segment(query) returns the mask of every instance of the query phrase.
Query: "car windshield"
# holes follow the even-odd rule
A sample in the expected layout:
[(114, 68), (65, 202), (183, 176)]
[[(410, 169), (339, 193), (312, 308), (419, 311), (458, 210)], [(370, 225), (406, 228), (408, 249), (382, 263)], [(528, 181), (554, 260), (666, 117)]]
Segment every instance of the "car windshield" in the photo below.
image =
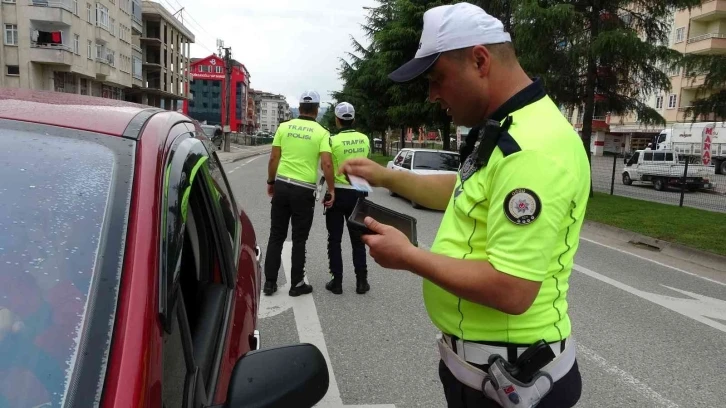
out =
[[(117, 208), (127, 207), (133, 143), (123, 139), (52, 127), (0, 121), (0, 167), (3, 173), (0, 197), (0, 407), (61, 407), (73, 390), (77, 402), (90, 396), (77, 390), (89, 378), (91, 388), (96, 391), (104, 374), (115, 305), (122, 243), (125, 227), (125, 209), (116, 220)], [(83, 371), (96, 373), (88, 377)], [(91, 402), (97, 395), (90, 395)]]
[(458, 171), (459, 165), (459, 154), (443, 152), (434, 152), (418, 151), (415, 152), (413, 169), (431, 170), (454, 171)]

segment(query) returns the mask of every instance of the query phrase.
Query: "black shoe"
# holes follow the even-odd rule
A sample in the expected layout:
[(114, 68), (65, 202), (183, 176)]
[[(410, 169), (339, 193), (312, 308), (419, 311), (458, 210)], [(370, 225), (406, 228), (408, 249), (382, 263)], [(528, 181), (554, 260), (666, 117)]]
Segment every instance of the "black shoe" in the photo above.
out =
[(264, 283), (264, 295), (269, 296), (278, 290), (276, 282), (268, 281)]
[(342, 282), (340, 279), (336, 279), (334, 278), (329, 281), (326, 285), (325, 288), (335, 294), (342, 294), (343, 292), (342, 286)]
[(307, 284), (302, 284), (304, 285), (293, 287), (291, 287), (289, 291), (289, 296), (295, 297), (306, 294), (309, 294), (313, 292), (313, 288), (311, 285)]
[(367, 283), (367, 278), (357, 278), (356, 289), (356, 293), (359, 294), (364, 294), (370, 290), (370, 286), (368, 282)]

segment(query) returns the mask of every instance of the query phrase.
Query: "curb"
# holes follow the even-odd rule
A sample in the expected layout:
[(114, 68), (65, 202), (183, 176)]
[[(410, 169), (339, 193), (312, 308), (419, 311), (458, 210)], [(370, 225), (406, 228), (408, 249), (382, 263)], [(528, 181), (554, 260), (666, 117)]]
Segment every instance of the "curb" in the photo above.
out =
[(644, 248), (668, 256), (693, 263), (707, 268), (722, 272), (726, 272), (726, 256), (716, 254), (709, 252), (696, 249), (679, 244), (654, 238), (616, 227), (591, 221), (584, 221), (584, 227), (599, 235), (604, 235), (624, 242), (640, 248)]

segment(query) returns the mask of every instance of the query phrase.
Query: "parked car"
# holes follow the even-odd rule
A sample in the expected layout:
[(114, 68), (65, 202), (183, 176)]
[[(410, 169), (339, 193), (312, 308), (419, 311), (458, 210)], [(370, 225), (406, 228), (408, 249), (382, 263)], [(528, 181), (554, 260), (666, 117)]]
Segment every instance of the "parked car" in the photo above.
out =
[[(417, 148), (404, 148), (387, 164), (387, 168), (397, 171), (407, 171), (419, 174), (456, 174), (460, 164), (459, 154), (455, 152), (440, 150)], [(421, 208), (420, 204), (411, 201), (413, 208)], [(396, 195), (392, 192), (388, 192), (393, 196)]]
[[(222, 128), (218, 125), (199, 124), (200, 128), (202, 129), (204, 133), (212, 142), (214, 146), (218, 149), (222, 149), (222, 145), (224, 141), (224, 135), (222, 131)], [(198, 122), (194, 121), (195, 122), (198, 124)]]
[(686, 170), (686, 163), (679, 163), (678, 154), (671, 150), (660, 149), (662, 150), (636, 150), (631, 157), (625, 159), (626, 163), (622, 173), (622, 181), (624, 185), (631, 185), (635, 182), (641, 182), (652, 183), (655, 189), (659, 191), (666, 190), (670, 187), (680, 187), (684, 185), (688, 190), (693, 191), (700, 189), (710, 189), (714, 187), (708, 179), (714, 177), (714, 167), (689, 163)]
[(262, 349), (256, 321), (261, 289), (260, 251), (253, 224), (235, 199), (218, 158), (202, 129), (180, 113), (112, 100), (67, 94), (0, 88), (0, 166), (3, 171), (0, 202), (0, 407), (199, 407), (284, 406), (311, 407), (325, 395), (329, 383), (326, 361), (318, 349), (308, 344)]

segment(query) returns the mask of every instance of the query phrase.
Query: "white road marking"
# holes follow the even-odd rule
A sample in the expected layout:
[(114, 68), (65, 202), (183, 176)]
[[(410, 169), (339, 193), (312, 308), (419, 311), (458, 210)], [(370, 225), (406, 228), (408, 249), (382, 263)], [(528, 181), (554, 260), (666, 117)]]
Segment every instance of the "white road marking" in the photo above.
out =
[(663, 285), (662, 286), (690, 297), (691, 298), (682, 298), (663, 295), (648, 292), (640, 290), (586, 268), (575, 264), (573, 269), (579, 272), (623, 290), (651, 302), (659, 305), (716, 329), (726, 333), (726, 325), (713, 320), (711, 318), (726, 320), (726, 301), (697, 294)]
[[(300, 342), (313, 344), (319, 349), (325, 358), (329, 373), (329, 388), (324, 398), (315, 407), (338, 408), (342, 407), (359, 408), (395, 408), (394, 404), (364, 405), (343, 405), (342, 400), (333, 369), (315, 304), (312, 295), (304, 295), (297, 297), (289, 297), (288, 292), (290, 285), (291, 255), (292, 245), (291, 241), (286, 241), (283, 246), (282, 255), (282, 264), (287, 282), (278, 288), (278, 292), (271, 296), (261, 296), (259, 318), (264, 318), (276, 315), (292, 307)], [(308, 283), (307, 276), (304, 281)]]
[(647, 398), (657, 406), (671, 408), (679, 408), (679, 405), (669, 400), (627, 372), (612, 364), (592, 350), (578, 343), (577, 350), (579, 355), (592, 362), (607, 373), (613, 376), (629, 388), (627, 389), (635, 390), (641, 395)]
[(260, 156), (255, 156), (249, 160), (228, 171), (227, 173), (230, 174), (235, 171), (244, 166), (259, 158)]
[(580, 239), (594, 244), (602, 246), (609, 249), (633, 256), (634, 257), (651, 262), (658, 265), (695, 277), (714, 283), (724, 286), (726, 286), (726, 283), (719, 281), (691, 272), (663, 263), (654, 260), (628, 251), (605, 244), (588, 238), (580, 237)]

